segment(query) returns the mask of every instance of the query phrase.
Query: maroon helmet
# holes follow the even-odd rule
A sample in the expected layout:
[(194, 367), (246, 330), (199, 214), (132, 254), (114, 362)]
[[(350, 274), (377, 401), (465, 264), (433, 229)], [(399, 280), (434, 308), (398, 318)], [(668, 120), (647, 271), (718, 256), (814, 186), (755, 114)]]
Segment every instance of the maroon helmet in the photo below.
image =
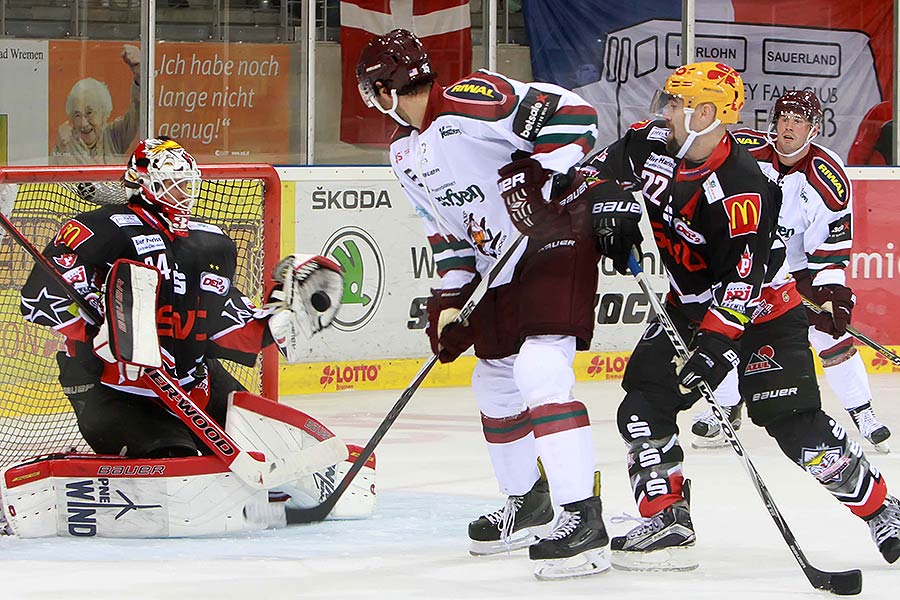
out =
[(360, 94), (367, 106), (380, 108), (375, 100), (376, 95), (375, 82), (381, 82), (388, 91), (400, 93), (409, 86), (434, 79), (427, 52), (417, 37), (409, 31), (402, 29), (396, 29), (388, 33), (374, 38), (364, 48), (358, 61), (356, 71)]
[(772, 117), (773, 123), (777, 121), (783, 113), (789, 113), (794, 114), (804, 117), (814, 126), (820, 125), (823, 117), (823, 113), (820, 101), (812, 91), (808, 90), (791, 90), (784, 93), (775, 103)]

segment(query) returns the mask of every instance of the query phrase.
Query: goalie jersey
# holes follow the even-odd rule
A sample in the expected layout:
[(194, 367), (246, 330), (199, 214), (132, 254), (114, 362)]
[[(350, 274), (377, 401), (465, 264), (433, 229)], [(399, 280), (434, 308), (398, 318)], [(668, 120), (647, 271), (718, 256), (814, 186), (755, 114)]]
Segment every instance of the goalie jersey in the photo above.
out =
[[(272, 340), (266, 335), (265, 316), (234, 284), (237, 256), (235, 243), (217, 226), (191, 220), (187, 237), (173, 237), (156, 225), (157, 219), (139, 205), (110, 205), (77, 216), (65, 222), (43, 253), (68, 282), (102, 312), (99, 302), (100, 292), (112, 263), (121, 258), (142, 262), (155, 268), (162, 274), (157, 300), (157, 329), (164, 363), (172, 375), (202, 404), (208, 394), (208, 379), (204, 361), (206, 357), (224, 358), (246, 365), (253, 365), (263, 344)], [(117, 366), (103, 361), (93, 354), (92, 342), (98, 328), (86, 320), (58, 284), (42, 268), (35, 266), (23, 287), (20, 308), (25, 319), (36, 324), (51, 327), (65, 336), (66, 356), (59, 356), (63, 387), (100, 382), (126, 392), (155, 397), (155, 393), (135, 382), (122, 379)]]

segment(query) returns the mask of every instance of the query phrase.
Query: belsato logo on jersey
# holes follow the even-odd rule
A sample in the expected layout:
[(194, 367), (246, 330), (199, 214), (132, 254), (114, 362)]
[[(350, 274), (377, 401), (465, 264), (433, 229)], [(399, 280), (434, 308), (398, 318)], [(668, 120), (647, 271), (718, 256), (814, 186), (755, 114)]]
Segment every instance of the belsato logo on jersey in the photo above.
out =
[(312, 210), (347, 210), (392, 208), (390, 196), (386, 189), (371, 190), (367, 189), (353, 189), (327, 190), (319, 186), (312, 194)]
[(344, 287), (341, 309), (334, 319), (333, 326), (340, 331), (353, 331), (361, 328), (372, 319), (378, 309), (384, 293), (385, 283), (384, 261), (380, 249), (372, 236), (363, 229), (353, 226), (348, 226), (335, 231), (326, 242), (321, 254), (331, 258), (341, 266), (344, 277)]
[(555, 113), (560, 99), (559, 95), (542, 91), (534, 88), (530, 88), (516, 112), (513, 125), (513, 132), (518, 136), (529, 141), (536, 140), (539, 132), (544, 125), (547, 119)]

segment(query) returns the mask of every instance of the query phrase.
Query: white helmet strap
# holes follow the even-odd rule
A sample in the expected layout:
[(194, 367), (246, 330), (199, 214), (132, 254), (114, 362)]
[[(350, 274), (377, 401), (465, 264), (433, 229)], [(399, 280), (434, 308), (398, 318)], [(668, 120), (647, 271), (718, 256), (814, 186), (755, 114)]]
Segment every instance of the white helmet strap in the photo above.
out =
[(677, 159), (682, 159), (686, 154), (695, 140), (699, 137), (710, 133), (714, 130), (721, 124), (721, 120), (717, 118), (707, 127), (700, 131), (693, 131), (691, 128), (691, 118), (694, 112), (694, 108), (684, 108), (684, 125), (685, 129), (688, 133), (688, 137), (682, 145), (676, 156)]

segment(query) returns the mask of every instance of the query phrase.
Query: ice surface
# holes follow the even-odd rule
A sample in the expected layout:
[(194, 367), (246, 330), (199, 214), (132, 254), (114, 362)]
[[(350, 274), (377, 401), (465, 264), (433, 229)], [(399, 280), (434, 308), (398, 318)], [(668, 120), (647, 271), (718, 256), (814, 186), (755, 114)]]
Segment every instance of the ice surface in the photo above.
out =
[[(379, 503), (375, 517), (360, 521), (336, 521), (226, 538), (166, 540), (50, 539), (38, 540), (0, 539), (0, 595), (5, 599), (215, 599), (280, 600), (292, 598), (483, 599), (559, 598), (760, 600), (820, 598), (824, 595), (808, 584), (731, 449), (693, 450), (685, 438), (686, 474), (693, 479), (693, 511), (701, 567), (694, 572), (642, 574), (613, 571), (584, 579), (562, 582), (536, 582), (526, 552), (479, 559), (467, 554), (466, 524), (473, 518), (502, 504), (480, 434), (480, 422), (470, 389), (444, 388), (418, 391), (377, 450)], [(868, 528), (782, 455), (773, 441), (745, 419), (740, 437), (811, 563), (824, 570), (863, 569), (863, 599), (900, 599), (900, 565), (886, 565), (870, 539)], [(614, 413), (622, 394), (617, 382), (578, 383), (575, 394), (588, 405), (594, 429), (606, 519), (621, 512), (635, 513), (624, 465), (624, 447), (615, 427)], [(297, 397), (288, 400), (322, 420), (347, 441), (364, 444), (400, 394), (389, 392), (350, 392)], [(894, 429), (895, 455), (878, 455), (864, 444), (868, 455), (883, 472), (895, 495), (900, 494), (900, 375), (875, 375), (871, 378), (877, 414)], [(825, 409), (849, 429), (853, 425), (827, 388), (824, 392)], [(682, 414), (682, 428), (688, 438), (691, 412)], [(610, 525), (612, 534), (624, 533), (629, 524)]]

